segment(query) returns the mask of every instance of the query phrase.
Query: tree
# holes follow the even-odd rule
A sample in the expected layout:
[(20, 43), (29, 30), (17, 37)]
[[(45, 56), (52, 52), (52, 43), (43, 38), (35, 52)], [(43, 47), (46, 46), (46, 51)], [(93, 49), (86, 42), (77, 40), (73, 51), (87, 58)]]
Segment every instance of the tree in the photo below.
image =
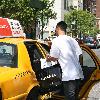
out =
[[(36, 20), (34, 19), (41, 19), (41, 14), (43, 9), (43, 21), (52, 17), (52, 16), (55, 17), (55, 13), (51, 10), (51, 7), (53, 7), (53, 1), (50, 2), (49, 0), (44, 0), (41, 2), (45, 4), (45, 8), (44, 8), (40, 10), (36, 10), (36, 8), (32, 8), (30, 5), (30, 0), (0, 0), (0, 16), (3, 17), (10, 18), (14, 19), (19, 20), (24, 29), (25, 33), (33, 33), (35, 26), (35, 22)], [(35, 3), (32, 4), (35, 5)], [(34, 32), (33, 36), (35, 34)]]
[(65, 22), (69, 25), (68, 26), (69, 31), (73, 32), (74, 30), (74, 35), (78, 35), (78, 36), (82, 34), (86, 34), (90, 35), (96, 33), (96, 29), (97, 31), (95, 21), (95, 16), (92, 14), (86, 11), (80, 10), (73, 10), (70, 12), (65, 14), (64, 18)]
[[(35, 15), (35, 19), (37, 20), (41, 20), (39, 21), (43, 24), (40, 26), (42, 26), (41, 30), (42, 28), (41, 32), (41, 36), (43, 40), (43, 29), (45, 25), (45, 22), (49, 23), (48, 22), (48, 20), (51, 18), (56, 18), (56, 14), (57, 13), (53, 12), (52, 7), (53, 9), (53, 5), (55, 0), (52, 1), (48, 0), (31, 0), (31, 4), (30, 4), (32, 8), (34, 8), (36, 12)], [(36, 5), (31, 5), (35, 2), (37, 2)]]

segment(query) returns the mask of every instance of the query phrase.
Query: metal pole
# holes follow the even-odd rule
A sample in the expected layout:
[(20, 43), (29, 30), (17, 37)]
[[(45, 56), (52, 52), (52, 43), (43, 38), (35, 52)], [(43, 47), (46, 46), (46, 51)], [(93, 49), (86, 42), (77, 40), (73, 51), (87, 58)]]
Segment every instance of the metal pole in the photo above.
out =
[(37, 22), (35, 17), (35, 24), (34, 22), (35, 25), (33, 38), (36, 39), (36, 30)]
[(34, 28), (33, 38), (36, 39), (36, 33), (37, 21), (36, 13), (38, 10), (39, 9), (35, 9), (35, 15), (34, 19), (35, 17)]
[(42, 30), (41, 35), (41, 39), (43, 39), (43, 9), (42, 12), (42, 18), (41, 16), (42, 20)]
[(80, 35), (80, 42), (81, 40), (81, 31), (79, 35)]

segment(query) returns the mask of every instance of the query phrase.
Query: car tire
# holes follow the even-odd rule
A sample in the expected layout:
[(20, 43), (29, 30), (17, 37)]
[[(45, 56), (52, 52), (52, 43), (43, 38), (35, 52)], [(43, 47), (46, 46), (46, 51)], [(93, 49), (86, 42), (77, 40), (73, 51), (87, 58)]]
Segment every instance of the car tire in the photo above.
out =
[(40, 93), (38, 85), (37, 87), (35, 87), (32, 89), (31, 90), (28, 95), (26, 99), (27, 100), (52, 100), (46, 96), (47, 95), (42, 93), (42, 96)]
[(39, 94), (39, 88), (38, 87), (34, 87), (33, 90), (32, 88), (28, 95), (26, 99), (27, 100), (38, 100)]
[(88, 95), (88, 96), (87, 100), (100, 100), (100, 82), (96, 83), (95, 83), (91, 89)]

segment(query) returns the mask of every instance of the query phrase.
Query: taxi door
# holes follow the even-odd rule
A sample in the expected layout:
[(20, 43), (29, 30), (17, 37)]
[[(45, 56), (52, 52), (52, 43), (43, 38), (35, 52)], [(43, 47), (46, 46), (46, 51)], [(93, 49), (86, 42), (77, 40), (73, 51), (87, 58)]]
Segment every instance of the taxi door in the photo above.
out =
[(25, 45), (27, 49), (30, 59), (31, 65), (33, 70), (36, 71), (40, 69), (41, 69), (41, 64), (40, 59), (45, 57), (45, 54), (43, 50), (37, 42), (31, 42), (33, 41), (29, 42), (25, 42)]
[[(96, 92), (98, 92), (100, 91), (96, 91), (94, 92), (96, 93), (94, 93), (92, 88), (94, 87), (94, 83), (95, 85), (100, 79), (100, 72), (99, 67), (100, 65), (99, 60), (94, 53), (95, 52), (91, 52), (93, 51), (91, 50), (85, 46), (82, 46), (83, 58), (83, 64), (82, 68), (84, 76), (84, 78), (81, 82), (80, 87), (80, 91), (79, 95), (80, 99), (91, 100), (92, 99), (93, 100), (94, 99), (99, 98), (100, 100), (100, 92), (99, 94), (99, 95), (97, 98), (96, 94), (98, 94)], [(99, 75), (98, 73), (99, 71)], [(92, 92), (90, 91), (92, 90)], [(99, 87), (100, 89), (100, 86)], [(90, 93), (91, 92), (91, 95)]]
[[(79, 91), (79, 96), (80, 100), (93, 100), (97, 98), (99, 98), (100, 100), (100, 91), (99, 93), (100, 89), (100, 84), (99, 86), (100, 82), (99, 84), (100, 76), (100, 67), (99, 69), (100, 65), (100, 61), (99, 60), (91, 49), (86, 46), (82, 45), (81, 46), (83, 54), (83, 64), (82, 68), (84, 76), (84, 78), (82, 81), (81, 79)], [(56, 100), (64, 100), (64, 95), (62, 89), (61, 90), (60, 94), (58, 90), (58, 94), (57, 92), (55, 92), (52, 94), (52, 98)], [(41, 44), (44, 49), (45, 49), (48, 53), (50, 48), (46, 45), (44, 44)]]

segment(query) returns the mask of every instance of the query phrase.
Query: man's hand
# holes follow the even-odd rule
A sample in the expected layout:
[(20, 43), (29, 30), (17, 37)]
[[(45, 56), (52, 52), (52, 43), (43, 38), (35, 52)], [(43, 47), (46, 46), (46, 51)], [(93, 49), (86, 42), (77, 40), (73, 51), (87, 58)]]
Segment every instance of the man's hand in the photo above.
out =
[(46, 56), (46, 61), (49, 62), (52, 60), (50, 59), (51, 57), (48, 53)]
[(53, 57), (51, 57), (51, 56), (47, 54), (46, 56), (46, 60), (47, 62), (54, 61), (54, 62), (58, 60), (57, 58)]

